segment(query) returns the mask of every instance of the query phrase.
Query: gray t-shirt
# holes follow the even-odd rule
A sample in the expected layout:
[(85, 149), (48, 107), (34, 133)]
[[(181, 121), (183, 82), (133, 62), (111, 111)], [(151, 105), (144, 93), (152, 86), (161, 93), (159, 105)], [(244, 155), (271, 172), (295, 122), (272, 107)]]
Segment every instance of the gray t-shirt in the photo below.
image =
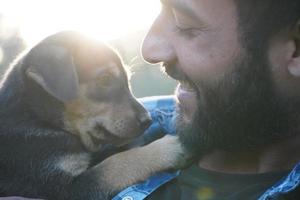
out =
[(288, 174), (288, 171), (259, 174), (228, 174), (210, 171), (208, 170), (202, 169), (196, 166), (193, 166), (188, 169), (182, 171), (178, 178), (166, 184), (153, 193), (147, 200), (221, 200), (256, 200), (269, 188), (286, 175)]

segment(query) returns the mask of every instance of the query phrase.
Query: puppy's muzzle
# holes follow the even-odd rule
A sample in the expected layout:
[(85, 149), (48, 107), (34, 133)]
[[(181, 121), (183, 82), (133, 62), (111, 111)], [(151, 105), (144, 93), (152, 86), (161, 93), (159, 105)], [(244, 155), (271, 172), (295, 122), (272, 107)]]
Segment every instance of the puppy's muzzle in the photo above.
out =
[(139, 123), (140, 128), (145, 130), (146, 129), (151, 125), (152, 121), (152, 119), (149, 113), (147, 112), (144, 113), (137, 117), (137, 119)]
[(132, 105), (136, 112), (136, 116), (138, 123), (139, 127), (144, 130), (148, 128), (151, 124), (152, 123), (152, 119), (149, 113), (137, 100), (133, 98), (132, 101)]

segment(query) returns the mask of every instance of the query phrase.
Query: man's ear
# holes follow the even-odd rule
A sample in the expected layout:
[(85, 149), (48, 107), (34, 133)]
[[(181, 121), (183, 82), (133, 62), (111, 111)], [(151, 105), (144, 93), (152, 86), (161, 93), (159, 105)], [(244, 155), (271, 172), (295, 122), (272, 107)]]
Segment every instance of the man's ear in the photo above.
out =
[(43, 44), (32, 49), (26, 57), (26, 63), (28, 67), (25, 72), (28, 77), (33, 80), (38, 84), (46, 91), (53, 96), (59, 100), (64, 102), (69, 101), (77, 97), (79, 83), (75, 65), (69, 51), (66, 48), (59, 46), (47, 44)]
[(288, 69), (290, 74), (297, 77), (300, 77), (300, 19), (296, 25), (293, 30), (292, 35), (294, 42), (295, 47), (294, 52), (292, 56), (291, 61), (289, 64)]

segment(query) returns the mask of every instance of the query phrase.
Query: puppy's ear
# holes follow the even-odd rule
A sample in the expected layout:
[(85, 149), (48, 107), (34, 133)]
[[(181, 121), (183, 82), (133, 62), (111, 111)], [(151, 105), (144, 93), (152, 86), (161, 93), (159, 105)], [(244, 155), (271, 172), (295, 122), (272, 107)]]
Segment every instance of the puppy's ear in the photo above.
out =
[(43, 89), (56, 98), (61, 101), (66, 102), (71, 100), (77, 97), (79, 83), (75, 65), (69, 51), (65, 48), (60, 46), (50, 45), (45, 45), (45, 44), (32, 49), (27, 58), (26, 63), (30, 66), (25, 70), (26, 75), (40, 85)]

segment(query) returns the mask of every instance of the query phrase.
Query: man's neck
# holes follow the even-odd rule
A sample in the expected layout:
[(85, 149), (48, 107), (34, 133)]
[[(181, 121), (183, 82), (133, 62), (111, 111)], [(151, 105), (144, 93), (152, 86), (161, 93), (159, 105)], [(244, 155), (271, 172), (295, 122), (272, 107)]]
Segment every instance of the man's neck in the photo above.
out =
[(217, 150), (203, 157), (199, 162), (199, 167), (206, 169), (226, 173), (263, 173), (280, 171), (289, 170), (293, 168), (300, 160), (300, 135), (287, 139), (283, 141), (264, 147), (255, 151), (247, 152), (242, 152), (234, 153), (222, 151)]

